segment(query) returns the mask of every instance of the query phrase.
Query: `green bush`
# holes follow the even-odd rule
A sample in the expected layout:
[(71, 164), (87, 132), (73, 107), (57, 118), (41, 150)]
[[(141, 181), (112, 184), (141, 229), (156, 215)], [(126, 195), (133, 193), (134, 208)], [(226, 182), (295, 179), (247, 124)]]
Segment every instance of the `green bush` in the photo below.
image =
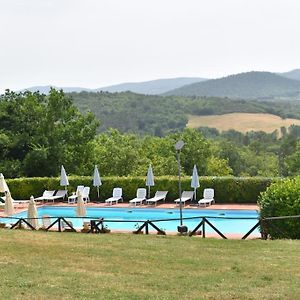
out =
[[(266, 217), (287, 216), (300, 215), (300, 176), (292, 179), (287, 179), (277, 182), (273, 183), (268, 187), (266, 191), (261, 193), (258, 201), (261, 208), (261, 217), (266, 218)], [(300, 238), (300, 219), (275, 220), (267, 221), (265, 231), (273, 238)], [(268, 222), (272, 222), (273, 226), (268, 226)]]
[[(256, 203), (260, 192), (265, 191), (267, 187), (274, 181), (274, 178), (267, 178), (251, 177), (247, 178), (229, 177), (200, 177), (200, 186), (197, 191), (197, 199), (201, 199), (204, 188), (215, 188), (215, 199), (217, 203)], [(20, 178), (7, 180), (9, 186), (13, 197), (16, 199), (29, 199), (30, 195), (37, 197), (41, 195), (45, 189), (51, 190), (63, 188), (59, 186), (59, 178), (44, 178)], [(115, 187), (123, 187), (124, 201), (134, 198), (138, 187), (145, 187), (145, 177), (105, 177), (101, 179), (103, 184), (100, 188), (100, 202), (112, 195), (112, 189)], [(155, 186), (151, 188), (151, 197), (158, 190), (165, 190), (169, 191), (167, 199), (167, 202), (171, 202), (178, 197), (178, 178), (174, 176), (162, 176), (155, 178)], [(92, 181), (91, 177), (81, 176), (73, 176), (69, 178), (70, 185), (68, 189), (69, 194), (76, 190), (77, 185), (91, 186), (91, 192), (90, 197), (92, 201), (97, 200), (97, 192), (96, 188), (92, 186)], [(182, 190), (191, 190), (191, 177), (182, 177)]]

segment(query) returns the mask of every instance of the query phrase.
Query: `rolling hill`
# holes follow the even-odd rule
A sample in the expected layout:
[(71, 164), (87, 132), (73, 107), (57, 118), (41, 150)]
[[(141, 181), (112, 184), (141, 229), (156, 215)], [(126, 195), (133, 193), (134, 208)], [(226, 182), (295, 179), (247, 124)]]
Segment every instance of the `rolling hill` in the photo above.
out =
[(41, 93), (48, 94), (51, 86), (57, 89), (62, 89), (65, 93), (80, 92), (84, 91), (91, 92), (97, 92), (102, 91), (114, 93), (115, 92), (124, 92), (129, 91), (134, 93), (150, 95), (161, 94), (166, 92), (192, 83), (208, 80), (203, 78), (187, 77), (183, 77), (181, 78), (160, 79), (149, 81), (141, 82), (123, 83), (115, 85), (93, 89), (78, 87), (58, 87), (49, 85), (43, 86), (37, 86), (31, 87), (21, 90), (22, 92), (27, 90), (33, 92), (40, 91)]
[(277, 74), (287, 78), (296, 80), (300, 80), (300, 69), (294, 69), (294, 70), (287, 72), (283, 73), (279, 73)]
[[(283, 73), (257, 72), (251, 72), (232, 75), (223, 78), (215, 79), (206, 79), (198, 77), (187, 77), (162, 79), (140, 82), (131, 82), (118, 84), (94, 89), (81, 87), (62, 87), (52, 86), (58, 89), (62, 89), (67, 93), (87, 91), (85, 92), (96, 92), (103, 91), (112, 93), (129, 91), (135, 93), (149, 95), (170, 95), (193, 96), (206, 96), (225, 97), (243, 99), (268, 99), (287, 98), (298, 99), (300, 92), (300, 69), (296, 69), (291, 71)], [(27, 90), (33, 92), (39, 91), (47, 95), (52, 85), (35, 86), (24, 89), (22, 91)]]
[(269, 72), (257, 72), (253, 71), (253, 72), (242, 73), (225, 77), (224, 78), (208, 80), (207, 81), (190, 84), (180, 88), (165, 93), (165, 95), (190, 96), (204, 96), (225, 97), (237, 99), (273, 99), (285, 97), (298, 97), (300, 94), (300, 81), (288, 78)]
[(105, 87), (97, 89), (97, 91), (120, 92), (130, 91), (135, 93), (142, 94), (146, 94), (150, 95), (161, 94), (174, 89), (179, 88), (186, 85), (207, 80), (203, 78), (183, 77), (184, 78), (161, 79), (149, 81), (141, 82), (124, 83)]
[(79, 87), (58, 87), (50, 85), (45, 85), (47, 86), (35, 86), (23, 89), (19, 92), (31, 91), (29, 92), (36, 92), (38, 91), (43, 94), (48, 94), (50, 90), (51, 87), (56, 89), (57, 90), (61, 90), (61, 89), (66, 93), (78, 92), (77, 93), (84, 91), (88, 92), (92, 92), (93, 90), (91, 89)]

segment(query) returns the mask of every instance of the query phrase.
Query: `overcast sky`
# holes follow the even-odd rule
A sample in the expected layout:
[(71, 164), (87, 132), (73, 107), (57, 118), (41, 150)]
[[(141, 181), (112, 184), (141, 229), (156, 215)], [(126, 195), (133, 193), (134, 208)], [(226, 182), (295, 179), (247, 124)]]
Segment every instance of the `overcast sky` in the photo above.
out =
[(137, 81), (186, 76), (214, 78), (236, 73), (254, 70), (263, 70), (281, 72), (300, 67), (300, 1), (295, 0), (109, 0), (0, 0), (0, 92), (7, 88), (15, 90), (38, 85), (77, 86), (94, 88), (124, 82)]

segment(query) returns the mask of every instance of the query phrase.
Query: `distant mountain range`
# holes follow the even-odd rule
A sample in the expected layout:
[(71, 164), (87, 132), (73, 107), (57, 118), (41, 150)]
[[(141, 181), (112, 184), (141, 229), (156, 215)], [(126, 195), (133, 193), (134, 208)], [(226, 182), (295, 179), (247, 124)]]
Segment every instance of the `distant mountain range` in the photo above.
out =
[(292, 77), (296, 78), (300, 73), (299, 69), (286, 73), (278, 74), (267, 72), (250, 72), (233, 75), (218, 79), (206, 80), (208, 81), (194, 83), (168, 92), (164, 95), (190, 96), (206, 96), (235, 98), (246, 99), (269, 99), (298, 97), (300, 94), (300, 81), (298, 80), (287, 78), (288, 77)]
[(140, 94), (146, 94), (150, 95), (161, 94), (180, 87), (198, 82), (202, 82), (208, 79), (193, 77), (181, 77), (183, 78), (161, 79), (143, 82), (125, 83), (105, 87), (97, 89), (97, 91), (118, 92), (122, 92), (129, 91)]
[[(280, 98), (299, 99), (300, 91), (300, 69), (296, 69), (291, 71), (283, 73), (259, 72), (254, 71), (232, 75), (223, 78), (215, 79), (207, 79), (195, 77), (188, 77), (164, 79), (159, 79), (150, 81), (140, 82), (124, 83), (93, 89), (77, 87), (53, 87), (57, 89), (63, 89), (66, 93), (87, 91), (85, 92), (98, 92), (102, 91), (111, 93), (128, 91), (140, 94), (153, 95), (164, 95), (222, 97), (248, 99), (276, 99)], [(46, 94), (50, 91), (50, 86), (37, 86), (24, 89), (31, 91), (39, 91)]]
[(300, 69), (296, 69), (288, 72), (282, 73), (276, 73), (279, 75), (283, 76), (287, 78), (298, 80), (300, 80)]
[[(150, 81), (141, 82), (123, 83), (115, 85), (92, 89), (76, 87), (53, 87), (57, 89), (63, 89), (66, 93), (75, 92), (87, 91), (88, 92), (98, 92), (102, 91), (109, 92), (120, 92), (129, 91), (140, 94), (146, 94), (151, 95), (162, 94), (168, 91), (190, 84), (203, 81), (208, 79), (201, 78), (189, 77), (184, 77), (180, 78), (159, 79)], [(42, 93), (48, 94), (51, 86), (37, 86), (24, 89), (23, 91), (27, 90), (33, 92), (39, 91)]]
[(54, 88), (58, 90), (62, 90), (61, 89), (66, 93), (79, 92), (77, 93), (84, 91), (91, 92), (95, 92), (95, 90), (86, 88), (76, 87), (59, 87), (51, 85), (48, 85), (44, 86), (35, 86), (23, 89), (19, 92), (31, 91), (29, 92), (35, 92), (39, 91), (39, 92), (44, 94), (48, 94), (50, 90), (50, 88)]

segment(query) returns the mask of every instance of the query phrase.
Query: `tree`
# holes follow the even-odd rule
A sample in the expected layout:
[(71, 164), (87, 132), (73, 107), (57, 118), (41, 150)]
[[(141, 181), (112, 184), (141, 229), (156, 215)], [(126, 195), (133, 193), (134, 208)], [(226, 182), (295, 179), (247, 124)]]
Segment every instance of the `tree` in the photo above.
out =
[(228, 164), (228, 162), (226, 159), (222, 159), (213, 156), (209, 158), (207, 165), (207, 170), (206, 175), (211, 176), (225, 176), (232, 175), (233, 171), (232, 170)]
[(242, 147), (238, 147), (234, 144), (228, 141), (223, 141), (219, 143), (218, 148), (218, 155), (221, 159), (225, 159), (231, 169), (233, 175), (237, 176), (242, 173), (245, 169), (245, 162), (242, 158), (238, 150)]
[(138, 136), (131, 134), (121, 134), (117, 129), (111, 129), (106, 132), (99, 135), (98, 136), (95, 141), (95, 161), (99, 166), (101, 170), (102, 174), (109, 175), (126, 176), (132, 173), (137, 167), (140, 163), (139, 146), (140, 148)]
[(185, 144), (183, 148), (181, 153), (182, 153), (181, 157), (182, 165), (186, 174), (190, 174), (193, 170), (193, 166), (196, 164), (198, 168), (199, 174), (206, 174), (208, 157), (211, 157), (212, 153), (211, 148), (211, 144), (208, 140), (203, 137), (202, 133), (197, 131), (193, 129), (186, 129), (181, 133), (177, 133), (169, 136), (173, 141), (173, 147), (178, 140), (183, 140)]
[(9, 151), (6, 154), (6, 160), (19, 160), (22, 164), (22, 170), (13, 176), (25, 175), (28, 176), (46, 176), (58, 175), (60, 165), (64, 164), (70, 173), (74, 173), (79, 172), (84, 164), (88, 155), (89, 144), (95, 136), (98, 123), (90, 112), (83, 116), (73, 104), (71, 98), (66, 96), (63, 91), (51, 90), (48, 96), (34, 92), (16, 93), (8, 91), (1, 97), (0, 105), (1, 111), (0, 126), (2, 135), (4, 134), (10, 137)]
[(299, 175), (300, 173), (300, 142), (298, 141), (296, 145), (295, 149), (293, 153), (286, 157), (286, 164), (287, 170), (289, 175)]

